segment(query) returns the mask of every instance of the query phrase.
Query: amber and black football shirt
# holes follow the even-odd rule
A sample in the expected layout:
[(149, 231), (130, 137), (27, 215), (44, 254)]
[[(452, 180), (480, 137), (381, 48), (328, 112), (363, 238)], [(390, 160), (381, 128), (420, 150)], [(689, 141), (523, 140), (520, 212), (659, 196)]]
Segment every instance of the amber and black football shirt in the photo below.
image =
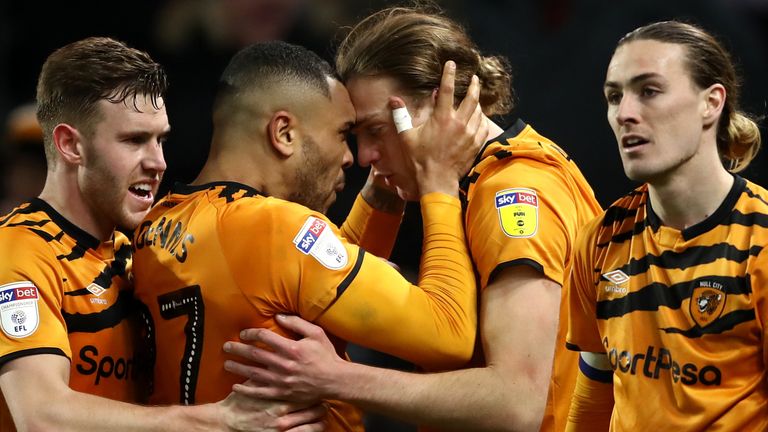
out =
[[(136, 362), (133, 340), (140, 332), (131, 319), (136, 312), (126, 276), (131, 258), (131, 248), (126, 237), (116, 231), (112, 240), (102, 243), (67, 220), (43, 200), (33, 199), (0, 219), (0, 366), (21, 357), (39, 354), (53, 354), (65, 356), (71, 360), (70, 387), (75, 390), (122, 401), (140, 402), (137, 386), (140, 369)], [(1, 430), (12, 430), (12, 423), (4, 403)]]
[(642, 186), (615, 203), (602, 215), (588, 225), (580, 238), (569, 299), (570, 321), (567, 341), (572, 350), (606, 353), (612, 369), (615, 405), (611, 423), (612, 430), (697, 430), (755, 431), (768, 429), (768, 385), (766, 381), (766, 321), (768, 314), (766, 291), (768, 264), (768, 194), (765, 189), (737, 176), (729, 193), (718, 209), (704, 221), (681, 231), (662, 225), (649, 203), (647, 185)]
[[(295, 314), (317, 323), (339, 338), (398, 356), (433, 369), (456, 367), (454, 350), (463, 349), (468, 359), (474, 341), (476, 292), (472, 268), (465, 245), (459, 200), (444, 194), (429, 194), (422, 198), (426, 236), (425, 254), (419, 286), (411, 285), (385, 261), (368, 253), (353, 243), (323, 215), (298, 204), (263, 195), (248, 186), (228, 181), (196, 186), (179, 185), (155, 206), (135, 233), (134, 273), (136, 294), (151, 310), (157, 350), (153, 403), (201, 403), (221, 400), (241, 378), (224, 370), (223, 363), (228, 358), (222, 350), (224, 342), (237, 339), (241, 329), (261, 326), (285, 334), (273, 319), (276, 313)], [(350, 405), (332, 402), (328, 430), (360, 430), (360, 413)], [(348, 237), (363, 236), (370, 227), (361, 222)]]
[[(464, 199), (466, 233), (473, 261), (478, 272), (481, 289), (486, 287), (500, 270), (517, 265), (528, 265), (562, 286), (568, 285), (577, 230), (602, 211), (590, 186), (577, 166), (561, 148), (523, 122), (519, 120), (500, 136), (485, 145), (469, 174), (462, 183), (462, 195)], [(567, 309), (561, 306), (555, 358), (546, 411), (541, 430), (563, 431), (578, 368), (578, 356), (564, 348), (566, 315)]]

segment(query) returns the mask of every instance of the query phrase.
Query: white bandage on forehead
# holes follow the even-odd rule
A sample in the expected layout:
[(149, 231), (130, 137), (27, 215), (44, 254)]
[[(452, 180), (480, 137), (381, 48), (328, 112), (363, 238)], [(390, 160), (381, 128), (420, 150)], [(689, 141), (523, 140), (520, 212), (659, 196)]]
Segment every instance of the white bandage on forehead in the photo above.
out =
[(402, 108), (397, 108), (392, 111), (393, 120), (398, 133), (411, 129), (413, 127), (411, 117), (406, 107), (400, 107)]

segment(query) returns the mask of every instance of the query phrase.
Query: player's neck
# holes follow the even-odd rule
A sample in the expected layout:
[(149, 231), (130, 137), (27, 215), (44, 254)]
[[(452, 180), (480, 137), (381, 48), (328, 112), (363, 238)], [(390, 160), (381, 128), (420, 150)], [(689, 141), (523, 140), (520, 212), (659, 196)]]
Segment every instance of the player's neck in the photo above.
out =
[(209, 157), (204, 166), (196, 178), (191, 184), (198, 185), (221, 181), (236, 182), (253, 188), (266, 195), (281, 198), (287, 197), (287, 191), (283, 190), (283, 186), (288, 186), (288, 180), (294, 177), (284, 172), (284, 165), (276, 161), (266, 162), (266, 156), (262, 157), (251, 158), (242, 152), (232, 151)]
[(661, 180), (649, 183), (649, 198), (653, 209), (664, 225), (682, 230), (701, 222), (714, 213), (726, 198), (734, 182), (734, 177), (720, 164), (717, 169), (709, 170), (695, 170), (689, 173), (676, 175), (672, 174)]
[(115, 229), (114, 223), (110, 223), (107, 218), (96, 214), (95, 209), (88, 205), (81, 194), (77, 181), (76, 174), (72, 172), (66, 173), (63, 169), (48, 171), (45, 185), (39, 197), (70, 222), (97, 239), (102, 242), (111, 239)]

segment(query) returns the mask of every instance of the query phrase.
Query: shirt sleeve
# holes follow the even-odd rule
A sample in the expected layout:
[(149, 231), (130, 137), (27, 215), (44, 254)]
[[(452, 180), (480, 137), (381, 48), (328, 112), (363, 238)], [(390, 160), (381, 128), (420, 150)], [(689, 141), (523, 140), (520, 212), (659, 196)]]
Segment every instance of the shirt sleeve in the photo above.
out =
[(341, 235), (348, 239), (351, 243), (356, 244), (368, 252), (378, 257), (387, 258), (391, 255), (399, 229), (403, 214), (384, 212), (374, 209), (359, 193), (346, 220), (341, 227)]
[(37, 354), (55, 354), (64, 355), (71, 358), (71, 351), (65, 322), (62, 315), (63, 277), (57, 260), (43, 239), (22, 229), (5, 228), (0, 231), (0, 318), (2, 322), (2, 331), (0, 335), (0, 366), (16, 358)]
[(476, 285), (473, 274), (472, 263), (466, 248), (461, 219), (462, 215), (460, 203), (456, 198), (434, 192), (423, 197), (421, 203), (424, 227), (424, 244), (418, 285), (412, 285), (384, 261), (366, 254), (358, 273), (343, 295), (320, 317), (319, 323), (338, 336), (355, 343), (400, 357), (431, 370), (454, 368), (465, 365), (472, 355), (476, 330)]
[(613, 386), (612, 382), (602, 382), (590, 379), (580, 370), (577, 377), (575, 386), (567, 419), (566, 432), (579, 432), (606, 431), (610, 430), (611, 417), (614, 405)]
[[(384, 260), (367, 253), (340, 235), (340, 231), (322, 215), (295, 204), (273, 200), (272, 209), (244, 210), (230, 216), (220, 227), (232, 274), (237, 276), (242, 291), (248, 293), (252, 303), (267, 313), (278, 311), (297, 314), (320, 325), (340, 338), (403, 358), (430, 369), (457, 367), (466, 363), (472, 354), (476, 329), (476, 288), (471, 261), (465, 244), (460, 203), (456, 198), (437, 193), (422, 197), (425, 242), (419, 285), (412, 285)], [(261, 233), (258, 237), (248, 232), (255, 230)]]
[(500, 270), (515, 265), (529, 265), (560, 285), (564, 284), (565, 271), (570, 259), (573, 238), (578, 227), (576, 206), (568, 184), (563, 175), (556, 167), (532, 159), (520, 158), (503, 167), (499, 172), (490, 173), (485, 180), (481, 179), (470, 202), (467, 215), (467, 233), (471, 251), (478, 269), (481, 287), (485, 287)]
[(566, 340), (566, 347), (571, 350), (604, 353), (605, 349), (602, 345), (597, 323), (596, 306), (597, 301), (594, 274), (595, 264), (592, 259), (594, 255), (595, 241), (592, 234), (597, 223), (603, 218), (599, 218), (589, 224), (578, 234), (574, 254), (574, 263), (572, 269), (570, 282), (567, 286), (564, 296), (565, 305), (568, 309), (568, 324)]

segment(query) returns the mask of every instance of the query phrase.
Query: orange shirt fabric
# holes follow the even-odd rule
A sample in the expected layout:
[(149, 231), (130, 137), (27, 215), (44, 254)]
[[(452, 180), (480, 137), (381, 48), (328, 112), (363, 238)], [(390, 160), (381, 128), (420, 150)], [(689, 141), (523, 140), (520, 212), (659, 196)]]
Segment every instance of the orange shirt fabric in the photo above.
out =
[[(295, 203), (263, 195), (246, 185), (230, 182), (219, 182), (198, 186), (179, 185), (156, 205), (135, 233), (134, 275), (136, 295), (151, 311), (156, 358), (153, 403), (202, 403), (220, 400), (229, 393), (233, 384), (244, 380), (223, 370), (223, 362), (230, 357), (221, 350), (224, 342), (237, 339), (240, 329), (261, 327), (285, 334), (273, 318), (278, 313), (295, 314), (319, 324), (336, 337), (405, 358), (410, 361), (436, 369), (456, 366), (449, 353), (464, 346), (463, 362), (471, 356), (476, 328), (476, 288), (464, 241), (459, 200), (442, 194), (429, 194), (421, 200), (432, 242), (440, 252), (423, 265), (427, 270), (416, 287), (407, 282), (389, 264), (352, 243), (325, 216)], [(362, 431), (360, 411), (348, 404), (332, 401), (328, 421), (328, 431)], [(365, 237), (365, 232), (377, 228), (370, 222), (384, 217), (384, 224), (397, 226), (399, 216), (376, 215), (370, 208), (357, 215), (346, 230), (350, 238)], [(375, 239), (366, 243), (385, 254), (392, 244), (390, 239)]]
[[(71, 360), (70, 387), (77, 391), (128, 402), (140, 402), (143, 383), (139, 356), (135, 348), (140, 331), (136, 318), (138, 313), (127, 278), (131, 262), (131, 248), (126, 236), (116, 231), (111, 241), (101, 242), (67, 220), (43, 200), (33, 199), (0, 218), (0, 366), (21, 357), (42, 354), (64, 355)], [(15, 430), (4, 400), (0, 417), (0, 430)]]
[(703, 221), (682, 231), (663, 225), (649, 204), (647, 184), (642, 186), (617, 201), (586, 227), (579, 241), (569, 300), (570, 317), (567, 341), (572, 350), (606, 353), (613, 371), (613, 390), (615, 403), (611, 420), (611, 431), (657, 430), (722, 431), (768, 430), (768, 385), (766, 380), (768, 307), (765, 286), (768, 280), (768, 190), (735, 175), (733, 187), (717, 210)]
[[(565, 288), (568, 284), (576, 235), (580, 228), (600, 213), (601, 209), (590, 186), (576, 165), (562, 149), (521, 120), (517, 121), (498, 138), (487, 143), (478, 156), (472, 169), (462, 183), (462, 194), (465, 210), (465, 226), (469, 246), (482, 290), (502, 269), (518, 265), (528, 265)], [(546, 411), (541, 431), (561, 431), (565, 429), (570, 400), (578, 371), (578, 355), (565, 349), (566, 308), (561, 306), (554, 364)]]

